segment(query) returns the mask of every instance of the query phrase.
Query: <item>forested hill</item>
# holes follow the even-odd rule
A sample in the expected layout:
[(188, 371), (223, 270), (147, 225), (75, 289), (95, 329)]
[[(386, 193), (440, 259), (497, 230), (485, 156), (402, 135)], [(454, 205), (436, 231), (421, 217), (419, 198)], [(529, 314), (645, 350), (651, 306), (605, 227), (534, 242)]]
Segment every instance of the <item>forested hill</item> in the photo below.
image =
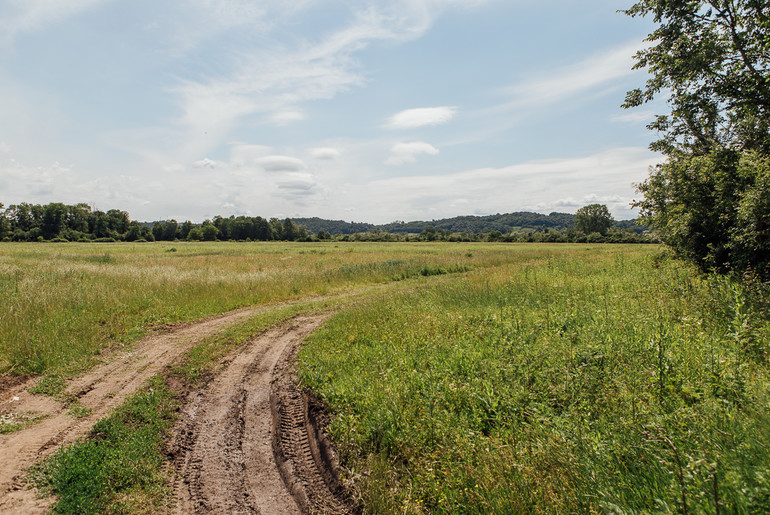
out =
[[(513, 231), (536, 231), (544, 229), (564, 231), (574, 225), (575, 215), (554, 212), (547, 215), (529, 212), (516, 212), (514, 213), (489, 215), (483, 216), (461, 216), (444, 219), (428, 221), (396, 222), (380, 225), (366, 223), (348, 222), (340, 220), (327, 220), (319, 218), (296, 218), (292, 220), (297, 224), (303, 226), (311, 233), (317, 233), (322, 230), (334, 235), (367, 232), (372, 230), (391, 233), (421, 233), (426, 227), (431, 226), (454, 233), (470, 233), (474, 234), (498, 231), (504, 234)], [(643, 228), (635, 226), (633, 221), (620, 221), (615, 224), (618, 228), (628, 229), (641, 232)]]

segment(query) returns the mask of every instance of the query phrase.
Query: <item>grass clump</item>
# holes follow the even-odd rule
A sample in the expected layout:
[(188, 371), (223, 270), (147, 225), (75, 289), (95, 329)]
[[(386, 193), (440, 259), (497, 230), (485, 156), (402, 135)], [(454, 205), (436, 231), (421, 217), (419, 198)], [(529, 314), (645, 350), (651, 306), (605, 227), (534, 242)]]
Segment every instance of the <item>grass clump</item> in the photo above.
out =
[(28, 391), (33, 394), (40, 395), (44, 395), (52, 397), (58, 397), (64, 392), (66, 385), (63, 378), (57, 375), (42, 376), (35, 385), (31, 387)]
[(171, 426), (175, 417), (176, 399), (159, 378), (141, 392), (131, 397), (109, 417), (98, 422), (92, 429), (87, 440), (65, 448), (35, 467), (32, 475), (34, 482), (57, 496), (56, 513), (90, 513), (139, 511), (150, 512), (160, 510), (168, 494), (162, 486), (169, 482), (161, 468), (165, 461), (164, 436)]
[(767, 354), (770, 326), (761, 295), (735, 282), (707, 279), (676, 262), (654, 259), (648, 250), (564, 248), (554, 252), (521, 254), (517, 262), (372, 302), (364, 303), (336, 316), (309, 339), (300, 354), (300, 379), (326, 399), (334, 415), (330, 428), (350, 477), (355, 477), (366, 510), (373, 513), (544, 513), (760, 512), (770, 504), (770, 380)]
[(41, 415), (33, 412), (25, 412), (19, 413), (13, 412), (9, 412), (0, 416), (0, 435), (12, 433), (23, 429), (45, 418), (45, 415)]

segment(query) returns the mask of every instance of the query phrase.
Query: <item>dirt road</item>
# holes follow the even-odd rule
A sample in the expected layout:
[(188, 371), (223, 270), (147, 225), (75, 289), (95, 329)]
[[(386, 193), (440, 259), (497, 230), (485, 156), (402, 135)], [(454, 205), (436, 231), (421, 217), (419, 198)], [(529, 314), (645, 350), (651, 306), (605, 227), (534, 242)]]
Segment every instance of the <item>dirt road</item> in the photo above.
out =
[[(325, 321), (329, 314), (296, 317), (262, 334), (244, 346), (226, 367), (204, 390), (191, 393), (175, 429), (176, 437), (172, 447), (179, 479), (175, 487), (178, 513), (236, 513), (299, 514), (311, 508), (314, 513), (326, 511), (336, 513), (347, 511), (344, 503), (331, 495), (322, 473), (323, 465), (315, 460), (310, 449), (315, 435), (307, 432), (305, 403), (281, 416), (276, 406), (286, 404), (285, 390), (275, 387), (291, 381), (290, 369), (291, 357), (305, 337)], [(294, 435), (290, 430), (295, 426), (301, 428), (300, 436), (293, 446), (296, 450), (289, 459), (283, 453), (279, 456), (286, 478), (294, 484), (291, 491), (287, 488), (273, 454), (281, 438), (290, 440)], [(310, 471), (300, 476), (294, 475), (293, 470)]]
[[(179, 496), (178, 511), (184, 513), (207, 511), (255, 513), (300, 513), (295, 499), (284, 486), (273, 458), (273, 418), (270, 408), (270, 384), (274, 367), (284, 353), (296, 348), (306, 335), (321, 324), (328, 314), (296, 318), (261, 335), (236, 351), (223, 371), (202, 391), (193, 393), (181, 416), (179, 436), (175, 442), (177, 463), (182, 478), (175, 487)], [(256, 314), (263, 308), (247, 308), (174, 329), (164, 334), (154, 335), (138, 342), (131, 352), (112, 355), (108, 362), (69, 382), (66, 392), (91, 412), (78, 420), (67, 414), (68, 406), (47, 396), (29, 394), (28, 389), (36, 381), (30, 380), (14, 385), (6, 385), (0, 391), (0, 415), (7, 417), (22, 414), (46, 417), (23, 430), (0, 436), (0, 513), (40, 513), (50, 506), (52, 499), (40, 499), (22, 481), (27, 468), (42, 457), (86, 434), (96, 421), (105, 416), (164, 367), (176, 361), (197, 343), (229, 326)]]

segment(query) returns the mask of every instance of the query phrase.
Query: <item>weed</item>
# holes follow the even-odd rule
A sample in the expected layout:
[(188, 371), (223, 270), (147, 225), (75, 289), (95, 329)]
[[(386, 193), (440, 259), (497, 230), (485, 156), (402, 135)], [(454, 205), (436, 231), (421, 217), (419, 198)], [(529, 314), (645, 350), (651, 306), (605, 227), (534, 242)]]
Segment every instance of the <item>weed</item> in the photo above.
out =
[(63, 393), (66, 386), (63, 378), (57, 375), (52, 375), (48, 376), (44, 376), (33, 386), (28, 391), (33, 394), (44, 395), (52, 397), (56, 397)]
[(494, 513), (633, 512), (753, 512), (770, 498), (770, 392), (768, 366), (759, 349), (766, 344), (769, 324), (763, 309), (733, 282), (712, 283), (675, 260), (650, 260), (652, 249), (592, 249), (588, 260), (576, 246), (547, 251), (531, 248), (497, 267), (473, 271), (449, 281), (358, 305), (338, 315), (310, 338), (300, 354), (300, 379), (327, 401), (335, 414), (329, 429), (350, 477), (357, 477), (366, 512)]

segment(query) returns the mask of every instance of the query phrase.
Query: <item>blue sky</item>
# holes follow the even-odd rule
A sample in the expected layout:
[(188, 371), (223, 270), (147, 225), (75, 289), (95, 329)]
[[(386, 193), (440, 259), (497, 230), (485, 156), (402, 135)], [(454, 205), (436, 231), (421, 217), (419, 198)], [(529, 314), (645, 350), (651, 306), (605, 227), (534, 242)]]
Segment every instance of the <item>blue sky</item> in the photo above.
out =
[(605, 203), (617, 218), (634, 217), (628, 203), (636, 196), (632, 183), (642, 181), (659, 157), (646, 149), (654, 135), (644, 128), (660, 104), (625, 111), (619, 107), (626, 91), (644, 84), (646, 72), (632, 70), (632, 56), (652, 29), (651, 22), (616, 13), (631, 3), (606, 0), (357, 0), (163, 0), (0, 0), (0, 203), (86, 202), (99, 209), (120, 208), (139, 220), (177, 219), (199, 221), (218, 215), (311, 216), (378, 223), (518, 211), (571, 212), (588, 203)]

